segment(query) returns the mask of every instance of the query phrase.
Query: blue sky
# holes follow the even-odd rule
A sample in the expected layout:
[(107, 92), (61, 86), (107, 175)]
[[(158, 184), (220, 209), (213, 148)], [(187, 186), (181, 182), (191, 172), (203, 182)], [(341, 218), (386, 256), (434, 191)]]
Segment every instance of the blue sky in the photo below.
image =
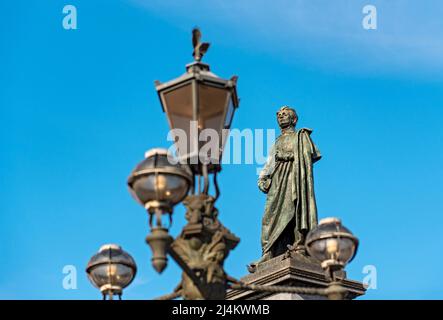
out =
[[(3, 1), (0, 5), (0, 146), (0, 237), (2, 260), (0, 267), (0, 298), (37, 299), (98, 299), (100, 294), (89, 283), (83, 271), (87, 262), (103, 243), (117, 242), (135, 257), (139, 270), (135, 281), (124, 293), (128, 299), (146, 299), (170, 292), (180, 280), (180, 270), (172, 261), (160, 277), (150, 266), (150, 250), (144, 242), (148, 229), (146, 212), (130, 197), (126, 187), (126, 178), (148, 148), (169, 146), (166, 137), (168, 127), (153, 86), (153, 80), (167, 81), (183, 73), (185, 64), (192, 61), (190, 31), (197, 24), (211, 47), (205, 59), (217, 75), (227, 78), (234, 74), (239, 75), (238, 90), (242, 101), (232, 125), (240, 129), (277, 129), (274, 113), (284, 103), (296, 108), (300, 117), (299, 125), (315, 129), (312, 137), (324, 156), (314, 167), (319, 217), (338, 216), (359, 237), (361, 244), (357, 257), (347, 268), (350, 278), (362, 281), (364, 265), (374, 265), (377, 269), (377, 289), (368, 291), (365, 299), (443, 299), (440, 267), (443, 262), (441, 233), (443, 205), (442, 171), (443, 61), (443, 22), (440, 15), (443, 5), (440, 1), (245, 1), (169, 1), (165, 0), (55, 1)], [(227, 259), (226, 270), (236, 278), (246, 274), (245, 265), (260, 255), (260, 226), (265, 196), (256, 188), (256, 165), (226, 165), (220, 177), (222, 194), (218, 206), (222, 222), (241, 238), (240, 244)], [(63, 8), (67, 4), (76, 5), (78, 13), (78, 30), (66, 30), (62, 28)], [(378, 15), (378, 30), (364, 30), (362, 9), (365, 4), (375, 4)], [(78, 290), (63, 290), (64, 265), (75, 265), (78, 271)], [(184, 222), (182, 205), (175, 210), (172, 232), (176, 236)]]

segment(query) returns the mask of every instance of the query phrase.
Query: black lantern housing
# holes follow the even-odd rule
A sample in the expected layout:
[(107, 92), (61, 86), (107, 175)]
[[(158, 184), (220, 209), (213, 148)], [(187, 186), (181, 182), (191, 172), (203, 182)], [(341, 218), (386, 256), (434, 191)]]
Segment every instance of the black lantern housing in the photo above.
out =
[[(156, 89), (158, 93), (163, 110), (167, 115), (169, 123), (171, 129), (181, 129), (186, 135), (186, 141), (176, 141), (176, 146), (180, 159), (190, 164), (194, 173), (201, 174), (201, 164), (205, 161), (208, 165), (208, 174), (219, 170), (224, 144), (229, 132), (235, 111), (239, 104), (236, 86), (238, 77), (234, 76), (228, 80), (222, 79), (210, 71), (209, 65), (198, 61), (202, 57), (193, 55), (197, 60), (186, 66), (186, 73), (179, 77), (165, 83), (155, 82)], [(208, 141), (199, 141), (200, 134), (205, 129), (214, 129), (218, 136), (217, 152), (201, 153), (201, 147)]]

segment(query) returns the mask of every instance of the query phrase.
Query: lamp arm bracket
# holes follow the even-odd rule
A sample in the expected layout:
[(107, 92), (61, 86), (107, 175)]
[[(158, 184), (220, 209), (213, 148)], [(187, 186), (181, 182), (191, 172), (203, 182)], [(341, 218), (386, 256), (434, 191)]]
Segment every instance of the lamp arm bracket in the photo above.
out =
[(170, 246), (168, 250), (169, 255), (170, 255), (173, 259), (186, 274), (193, 282), (194, 284), (198, 285), (202, 282), (196, 274), (175, 250), (173, 246)]

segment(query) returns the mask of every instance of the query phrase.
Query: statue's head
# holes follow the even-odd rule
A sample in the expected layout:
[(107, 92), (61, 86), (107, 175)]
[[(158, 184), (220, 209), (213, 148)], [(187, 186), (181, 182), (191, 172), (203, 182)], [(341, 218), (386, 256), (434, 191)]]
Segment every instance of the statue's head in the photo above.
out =
[(279, 125), (282, 129), (290, 127), (295, 127), (296, 124), (298, 119), (298, 116), (295, 110), (295, 109), (292, 108), (286, 105), (281, 107), (277, 113), (277, 120)]

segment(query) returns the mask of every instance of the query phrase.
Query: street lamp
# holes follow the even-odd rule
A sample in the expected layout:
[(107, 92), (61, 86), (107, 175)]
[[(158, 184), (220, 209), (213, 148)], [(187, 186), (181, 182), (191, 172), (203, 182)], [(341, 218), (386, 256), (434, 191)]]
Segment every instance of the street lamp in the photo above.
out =
[[(214, 204), (220, 194), (216, 177), (221, 168), (220, 162), (226, 137), (230, 129), (234, 113), (239, 103), (236, 88), (237, 76), (227, 80), (220, 78), (210, 71), (209, 65), (201, 62), (202, 57), (209, 47), (209, 43), (200, 43), (201, 33), (197, 28), (193, 32), (194, 61), (186, 66), (186, 73), (178, 78), (165, 83), (154, 82), (164, 111), (166, 112), (178, 155), (178, 159), (164, 151), (155, 150), (148, 152), (146, 159), (134, 169), (128, 180), (129, 187), (136, 200), (146, 208), (150, 216), (151, 233), (145, 238), (153, 253), (152, 261), (154, 268), (161, 273), (167, 265), (167, 253), (171, 256), (183, 270), (182, 280), (175, 293), (186, 299), (224, 299), (226, 293), (228, 278), (223, 268), (224, 259), (240, 240), (218, 221), (218, 211)], [(182, 200), (187, 210), (185, 217), (189, 221), (175, 240), (169, 235), (161, 220), (165, 213), (169, 213), (171, 222), (172, 207)], [(216, 196), (209, 195), (209, 177), (212, 173)], [(152, 226), (152, 218), (156, 216), (156, 225)], [(201, 139), (209, 142), (209, 147), (202, 143)], [(198, 188), (194, 188), (197, 179)]]
[(341, 220), (337, 218), (327, 218), (320, 220), (318, 226), (309, 233), (306, 240), (306, 244), (309, 254), (321, 262), (323, 269), (339, 270), (344, 268), (346, 264), (350, 262), (354, 257), (357, 251), (358, 245), (358, 239), (345, 227), (341, 224)]
[(137, 270), (134, 259), (118, 245), (114, 244), (106, 244), (99, 248), (98, 253), (93, 256), (88, 263), (86, 270), (89, 279), (94, 286), (100, 289), (103, 295), (103, 299), (105, 300), (107, 295), (111, 301), (114, 295), (118, 295), (120, 299), (124, 288), (130, 284), (134, 278)]
[(306, 239), (306, 246), (309, 254), (316, 259), (321, 262), (321, 265), (330, 281), (329, 287), (330, 299), (342, 299), (344, 292), (340, 285), (340, 282), (337, 276), (337, 272), (342, 271), (346, 265), (355, 257), (358, 246), (358, 240), (347, 228), (343, 226), (340, 219), (336, 218), (327, 218), (320, 220), (318, 226), (309, 232)]
[(181, 201), (187, 195), (192, 178), (191, 173), (182, 165), (165, 149), (155, 148), (145, 153), (145, 159), (137, 165), (128, 179), (128, 185), (131, 193), (138, 202), (145, 207), (150, 215), (150, 224), (152, 224), (152, 219), (155, 214), (156, 220), (156, 226), (162, 226), (161, 219), (163, 213), (172, 213), (174, 206)]
[[(173, 207), (182, 200), (187, 195), (192, 178), (191, 173), (172, 156), (166, 149), (152, 149), (145, 154), (145, 159), (140, 163), (135, 168), (128, 179), (128, 185), (131, 193), (138, 202), (145, 207), (149, 214), (149, 222), (151, 229), (151, 233), (147, 236), (146, 240), (153, 252), (152, 264), (157, 272), (162, 272), (167, 264), (166, 254), (169, 246), (173, 239), (168, 233), (168, 229), (162, 225), (162, 218), (165, 214), (169, 214), (170, 224), (172, 220)], [(155, 215), (156, 222), (154, 227), (152, 222)]]
[[(166, 112), (171, 130), (179, 131), (184, 134), (184, 139), (177, 135), (176, 147), (180, 158), (189, 163), (194, 174), (202, 175), (206, 178), (207, 173), (217, 173), (221, 168), (219, 164), (223, 150), (225, 140), (230, 128), (235, 110), (239, 105), (239, 101), (236, 88), (237, 76), (233, 76), (230, 80), (220, 78), (210, 71), (209, 65), (201, 62), (203, 55), (209, 47), (209, 43), (200, 43), (201, 33), (197, 28), (193, 30), (194, 61), (186, 66), (186, 73), (179, 77), (165, 83), (155, 82), (155, 86), (158, 93), (163, 110)], [(202, 150), (202, 143), (199, 138), (205, 129), (208, 133), (208, 129), (213, 132), (215, 137), (219, 141), (211, 141), (215, 147), (208, 151)]]

